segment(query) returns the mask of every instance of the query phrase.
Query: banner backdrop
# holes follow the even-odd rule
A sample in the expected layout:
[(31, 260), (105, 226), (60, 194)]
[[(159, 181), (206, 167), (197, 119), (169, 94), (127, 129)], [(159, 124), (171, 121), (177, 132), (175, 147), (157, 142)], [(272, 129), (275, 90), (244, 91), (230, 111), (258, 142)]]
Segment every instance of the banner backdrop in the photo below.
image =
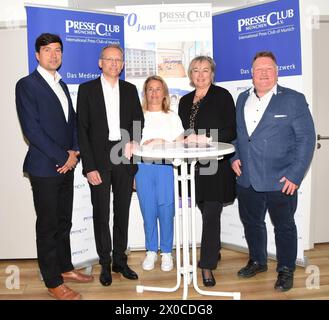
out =
[[(65, 8), (42, 7), (26, 6), (28, 43), (29, 72), (31, 72), (36, 68), (38, 63), (35, 57), (35, 51), (34, 47), (35, 39), (42, 33), (48, 32), (58, 34), (61, 38), (63, 42), (63, 64), (59, 71), (64, 81), (68, 84), (74, 107), (76, 106), (76, 100), (78, 85), (83, 82), (96, 78), (100, 75), (101, 71), (98, 67), (98, 58), (102, 48), (112, 43), (117, 43), (124, 48), (124, 19), (123, 15), (113, 13), (89, 12), (72, 10)], [(95, 246), (92, 215), (92, 207), (90, 199), (90, 193), (87, 181), (82, 174), (81, 162), (75, 170), (74, 191), (74, 203), (71, 236), (72, 261), (74, 265), (79, 267), (86, 266), (98, 261), (98, 257)], [(124, 77), (123, 73), (120, 77)]]
[[(37, 7), (26, 7), (27, 13), (28, 44), (29, 58), (29, 71), (32, 72), (36, 67), (38, 63), (35, 58), (34, 49), (35, 39), (43, 32), (48, 32), (60, 35), (63, 42), (64, 51), (63, 58), (63, 63), (60, 72), (64, 82), (68, 84), (78, 84), (98, 77), (100, 73), (98, 66), (98, 58), (101, 48), (112, 43), (118, 43), (124, 47), (124, 28), (122, 15), (107, 13), (98, 13), (55, 8)], [(124, 71), (120, 76), (124, 79)]]
[(194, 3), (192, 4), (141, 5), (135, 6), (117, 6), (116, 11), (125, 14), (126, 71), (126, 79), (136, 85), (141, 95), (143, 83), (148, 76), (156, 74), (164, 78), (169, 88), (171, 99), (171, 108), (177, 112), (180, 97), (194, 89), (189, 84), (187, 72), (189, 63), (196, 55), (212, 55), (212, 17), (211, 4), (202, 4)]
[[(230, 91), (236, 100), (239, 94), (252, 86), (251, 66), (253, 57), (257, 51), (272, 51), (276, 56), (279, 68), (279, 84), (302, 92), (302, 76), (300, 30), (299, 0), (280, 0), (219, 14), (213, 15), (213, 40), (214, 56), (216, 63), (216, 74), (215, 78), (218, 83)], [(245, 248), (247, 247), (244, 235), (244, 230), (239, 218), (237, 200), (233, 205), (224, 208), (222, 216), (222, 241), (235, 246)], [(309, 181), (304, 181), (298, 192), (298, 206), (295, 216), (298, 232), (298, 254), (297, 259), (300, 264), (304, 264), (303, 223), (303, 210), (306, 210), (304, 203), (307, 202), (310, 192), (303, 192), (310, 189)], [(266, 220), (268, 232), (268, 253), (275, 258), (276, 252), (273, 228), (268, 214)]]
[[(156, 74), (164, 78), (168, 86), (171, 100), (171, 109), (177, 112), (180, 97), (195, 89), (190, 86), (187, 72), (190, 61), (197, 55), (212, 55), (212, 9), (211, 4), (205, 3), (185, 4), (147, 5), (123, 6), (117, 6), (115, 11), (125, 14), (125, 58), (126, 80), (136, 85), (142, 99), (142, 90), (144, 82), (148, 76)], [(130, 249), (143, 249), (145, 246), (143, 222), (136, 193), (133, 193), (130, 212), (130, 229), (134, 229), (134, 239), (129, 232)], [(197, 241), (200, 242), (202, 225), (201, 214), (197, 213)], [(176, 213), (176, 219), (180, 214)]]
[(260, 51), (272, 51), (275, 55), (279, 64), (280, 76), (288, 76), (301, 75), (301, 53), (300, 30), (299, 4), (298, 0), (281, 0), (238, 10), (214, 16), (213, 20), (214, 48), (214, 59), (216, 60), (217, 70), (215, 80), (217, 82), (232, 81), (246, 79), (251, 79), (251, 74), (250, 65), (255, 52)]

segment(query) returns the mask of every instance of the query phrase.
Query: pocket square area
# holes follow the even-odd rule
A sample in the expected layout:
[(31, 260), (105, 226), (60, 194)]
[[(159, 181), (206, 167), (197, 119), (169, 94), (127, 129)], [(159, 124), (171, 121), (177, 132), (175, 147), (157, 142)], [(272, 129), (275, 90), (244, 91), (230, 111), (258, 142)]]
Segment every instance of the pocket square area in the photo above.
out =
[(287, 117), (287, 115), (274, 115), (275, 118), (283, 118)]

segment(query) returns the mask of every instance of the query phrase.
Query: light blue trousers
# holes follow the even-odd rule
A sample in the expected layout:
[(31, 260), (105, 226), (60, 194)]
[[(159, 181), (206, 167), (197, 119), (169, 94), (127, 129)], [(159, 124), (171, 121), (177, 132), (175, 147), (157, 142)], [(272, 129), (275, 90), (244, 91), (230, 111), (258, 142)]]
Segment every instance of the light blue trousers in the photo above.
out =
[(158, 242), (158, 222), (159, 220), (160, 238), (160, 249), (162, 253), (171, 253), (173, 244), (174, 192), (174, 182), (173, 169), (171, 165), (164, 165), (142, 163), (138, 165), (138, 171), (135, 177), (136, 179), (136, 188), (140, 206), (144, 221), (144, 230), (145, 234), (146, 250), (157, 252), (159, 247)]

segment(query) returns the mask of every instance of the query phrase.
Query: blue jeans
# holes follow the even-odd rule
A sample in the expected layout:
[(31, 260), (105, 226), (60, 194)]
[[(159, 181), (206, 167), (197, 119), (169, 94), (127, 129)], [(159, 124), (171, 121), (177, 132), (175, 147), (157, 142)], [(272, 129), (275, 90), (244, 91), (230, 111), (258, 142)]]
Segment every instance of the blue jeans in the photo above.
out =
[(274, 228), (276, 248), (277, 268), (277, 272), (281, 271), (285, 266), (293, 272), (295, 269), (295, 264), (297, 256), (297, 231), (294, 219), (294, 215), (297, 207), (297, 191), (291, 196), (280, 191), (264, 192), (257, 192), (252, 187), (246, 188), (237, 185), (237, 192), (240, 218), (243, 224), (245, 235), (249, 250), (250, 259), (257, 262), (262, 265), (267, 264), (267, 233), (265, 221), (265, 215), (268, 210)]

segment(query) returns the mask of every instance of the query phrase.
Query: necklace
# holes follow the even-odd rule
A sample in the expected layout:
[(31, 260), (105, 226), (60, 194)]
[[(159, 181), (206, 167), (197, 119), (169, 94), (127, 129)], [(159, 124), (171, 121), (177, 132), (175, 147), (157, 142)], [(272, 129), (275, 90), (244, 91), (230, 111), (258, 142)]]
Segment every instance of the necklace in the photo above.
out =
[(197, 94), (196, 92), (195, 96), (196, 98), (201, 99), (206, 95), (204, 94)]
[(192, 102), (196, 103), (200, 101), (204, 98), (205, 94), (199, 94), (195, 93), (194, 101)]

